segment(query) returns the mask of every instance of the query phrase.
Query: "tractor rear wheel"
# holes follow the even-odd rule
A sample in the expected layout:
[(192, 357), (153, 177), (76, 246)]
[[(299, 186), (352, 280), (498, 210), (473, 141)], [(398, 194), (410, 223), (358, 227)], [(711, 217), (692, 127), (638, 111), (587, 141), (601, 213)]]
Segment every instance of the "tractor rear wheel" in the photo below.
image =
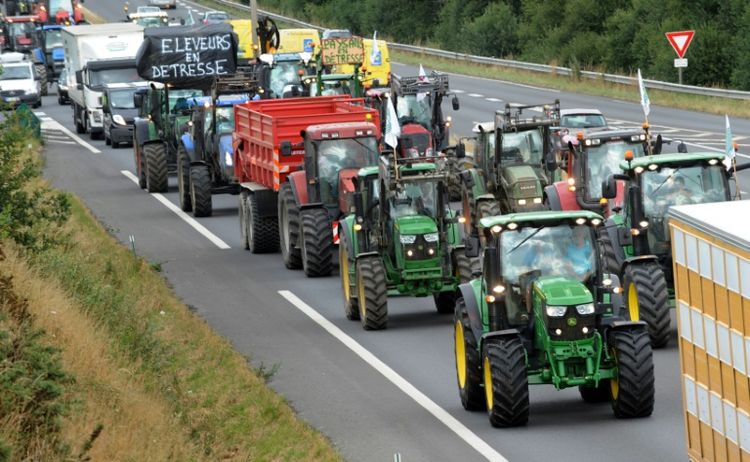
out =
[(189, 155), (182, 144), (178, 149), (177, 156), (177, 167), (178, 187), (178, 191), (181, 210), (188, 212), (192, 211), (192, 203), (190, 191), (190, 162)]
[(380, 256), (364, 257), (356, 262), (356, 283), (361, 324), (365, 330), (378, 330), (386, 328), (388, 320), (386, 273)]
[(598, 234), (598, 241), (601, 248), (602, 256), (602, 265), (604, 273), (614, 274), (620, 277), (621, 275), (621, 268), (617, 258), (617, 251), (605, 227), (600, 227)]
[(351, 263), (349, 256), (349, 249), (345, 234), (341, 233), (339, 245), (339, 269), (342, 286), (342, 292), (344, 300), (344, 308), (347, 319), (352, 320), (360, 320), (358, 301), (355, 294), (352, 290), (352, 283), (350, 271)]
[(166, 149), (164, 145), (160, 143), (151, 143), (143, 146), (143, 154), (145, 158), (145, 163), (146, 189), (151, 193), (166, 192), (168, 187), (167, 178), (167, 158)]
[(454, 320), (454, 350), (456, 362), (457, 380), (462, 405), (466, 410), (475, 411), (485, 408), (485, 395), (481, 387), (482, 379), (481, 359), (475, 337), (470, 327), (468, 314), (464, 299), (460, 298), (456, 301)]
[(461, 284), (469, 282), (472, 278), (474, 273), (479, 269), (479, 263), (478, 259), (469, 258), (462, 249), (458, 249), (453, 252), (454, 271), (456, 276)]
[(441, 314), (449, 314), (454, 312), (457, 295), (455, 291), (442, 291), (444, 292), (439, 292), (433, 295), (434, 300), (437, 311)]
[(599, 386), (579, 386), (579, 392), (582, 399), (588, 403), (596, 403), (611, 402), (612, 398), (610, 380), (606, 379), (599, 380)]
[(333, 243), (333, 233), (329, 215), (327, 210), (323, 208), (314, 208), (301, 211), (301, 223), (302, 245), (301, 253), (303, 270), (307, 277), (314, 277), (327, 276), (331, 274), (333, 265), (332, 259)]
[(281, 187), (278, 196), (278, 220), (279, 238), (282, 256), (285, 266), (289, 269), (298, 269), (302, 267), (302, 260), (300, 248), (297, 245), (299, 241), (300, 215), (291, 187), (290, 183), (284, 183)]
[(204, 165), (194, 165), (189, 168), (190, 176), (190, 198), (193, 209), (193, 215), (196, 217), (207, 217), (212, 215), (211, 175), (208, 166)]
[(256, 254), (263, 253), (272, 253), (279, 251), (279, 239), (278, 222), (276, 217), (262, 217), (259, 211), (260, 209), (258, 202), (259, 197), (254, 194), (248, 194), (246, 201), (246, 205), (244, 218), (247, 247), (251, 252)]
[(145, 189), (146, 187), (145, 162), (143, 153), (135, 137), (133, 143), (135, 165), (136, 167), (136, 172), (138, 179), (138, 184), (141, 189)]
[(520, 338), (514, 337), (494, 340), (488, 343), (483, 350), (482, 365), (487, 409), (490, 422), (494, 427), (508, 427), (525, 425), (528, 421), (529, 413), (529, 390), (524, 347)]
[(610, 380), (613, 412), (617, 418), (634, 418), (650, 416), (653, 411), (655, 390), (654, 381), (654, 370), (652, 352), (648, 333), (643, 330), (632, 329), (612, 332), (610, 339), (610, 346), (617, 365), (617, 378)]
[(649, 334), (653, 348), (661, 348), (666, 346), (669, 341), (670, 314), (669, 299), (666, 280), (663, 271), (657, 262), (646, 262), (641, 264), (633, 263), (626, 267), (623, 278), (623, 286), (625, 293), (626, 318), (635, 321), (641, 320), (647, 323)]

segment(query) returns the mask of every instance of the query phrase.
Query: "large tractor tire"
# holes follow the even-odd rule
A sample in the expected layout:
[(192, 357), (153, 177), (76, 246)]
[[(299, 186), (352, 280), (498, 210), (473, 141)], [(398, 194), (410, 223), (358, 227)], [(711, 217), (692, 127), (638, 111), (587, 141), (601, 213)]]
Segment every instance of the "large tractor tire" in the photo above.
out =
[(472, 278), (474, 273), (479, 270), (479, 260), (470, 258), (466, 255), (463, 249), (458, 249), (453, 252), (453, 259), (455, 275), (457, 276), (461, 284), (469, 282)]
[(473, 332), (470, 327), (468, 314), (464, 299), (460, 298), (456, 301), (454, 320), (454, 350), (456, 363), (457, 381), (462, 405), (466, 410), (473, 411), (481, 410), (486, 408), (486, 398), (481, 386), (482, 380), (481, 358)]
[(339, 268), (344, 304), (345, 316), (350, 320), (360, 320), (358, 300), (356, 296), (356, 291), (352, 290), (353, 283), (350, 271), (352, 263), (349, 256), (348, 243), (344, 234), (341, 234), (339, 245)]
[(73, 116), (76, 134), (83, 134), (87, 131), (81, 115), (81, 111), (78, 105), (75, 102), (71, 103), (73, 111)]
[(641, 264), (633, 263), (626, 267), (623, 278), (623, 286), (625, 293), (626, 318), (633, 321), (643, 320), (648, 326), (648, 332), (653, 348), (661, 348), (666, 346), (669, 341), (670, 314), (669, 299), (666, 280), (662, 268), (655, 262), (646, 262)]
[(249, 250), (249, 246), (247, 232), (247, 199), (249, 194), (246, 190), (242, 190), (239, 195), (238, 213), (239, 217), (240, 229), (241, 241), (243, 249)]
[(301, 251), (303, 271), (307, 277), (316, 277), (327, 276), (331, 274), (333, 266), (332, 256), (333, 252), (333, 239), (332, 228), (329, 216), (327, 210), (323, 208), (313, 208), (300, 211), (301, 222), (302, 246)]
[(610, 339), (610, 345), (618, 369), (617, 378), (610, 380), (613, 412), (617, 418), (636, 418), (650, 416), (653, 411), (655, 390), (653, 356), (648, 333), (642, 330), (633, 329), (612, 332)]
[(302, 260), (300, 247), (298, 247), (300, 233), (300, 211), (296, 204), (291, 186), (288, 182), (281, 186), (278, 197), (278, 220), (279, 238), (282, 256), (285, 266), (289, 269), (300, 269), (302, 266)]
[(486, 406), (490, 422), (494, 427), (509, 427), (525, 425), (528, 421), (529, 413), (529, 395), (528, 380), (523, 342), (518, 337), (494, 340), (488, 343), (483, 349), (482, 364), (485, 392)]
[(188, 212), (192, 212), (192, 201), (190, 191), (190, 161), (188, 153), (183, 146), (179, 146), (177, 154), (177, 164), (178, 192), (181, 210)]
[(610, 379), (603, 379), (599, 381), (598, 386), (579, 386), (579, 392), (582, 400), (588, 403), (596, 403), (611, 402), (612, 399)]
[(387, 297), (386, 272), (382, 260), (379, 256), (374, 256), (370, 257), (365, 257), (357, 261), (356, 266), (356, 283), (361, 324), (365, 330), (381, 330), (387, 327), (388, 318)]
[(160, 143), (151, 143), (143, 146), (143, 158), (145, 158), (145, 166), (146, 188), (150, 193), (156, 193), (167, 192), (168, 187), (167, 172), (167, 156), (166, 147)]
[(38, 63), (34, 65), (34, 66), (39, 78), (41, 92), (39, 93), (43, 96), (48, 96), (48, 85), (49, 87), (47, 67), (42, 63)]
[(212, 215), (212, 196), (211, 192), (212, 186), (210, 171), (207, 165), (195, 165), (190, 167), (190, 196), (193, 209), (193, 215), (196, 217), (207, 217)]
[(437, 311), (441, 314), (449, 314), (454, 312), (457, 295), (455, 291), (442, 291), (444, 292), (439, 292), (433, 295), (434, 300)]
[(135, 165), (136, 169), (136, 174), (138, 178), (138, 184), (141, 189), (146, 189), (145, 159), (140, 146), (135, 138), (134, 139), (133, 143)]
[(598, 240), (602, 256), (602, 267), (604, 272), (617, 275), (619, 278), (621, 275), (621, 267), (617, 257), (617, 253), (619, 249), (617, 249), (605, 227), (600, 227), (598, 231)]
[(244, 218), (245, 228), (245, 233), (247, 241), (247, 247), (253, 254), (268, 253), (273, 253), (279, 251), (279, 237), (278, 222), (276, 217), (262, 217), (259, 211), (258, 197), (254, 194), (247, 194), (246, 205)]

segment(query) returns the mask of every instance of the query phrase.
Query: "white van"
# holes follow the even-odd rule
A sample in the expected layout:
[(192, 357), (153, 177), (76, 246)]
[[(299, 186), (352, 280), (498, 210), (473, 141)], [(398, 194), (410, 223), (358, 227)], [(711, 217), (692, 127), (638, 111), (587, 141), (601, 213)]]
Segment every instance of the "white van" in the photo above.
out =
[(4, 103), (15, 105), (22, 103), (28, 104), (35, 108), (40, 107), (42, 103), (40, 83), (32, 62), (27, 60), (25, 55), (21, 53), (5, 53), (0, 56), (0, 64), (2, 68), (0, 75), (0, 98)]

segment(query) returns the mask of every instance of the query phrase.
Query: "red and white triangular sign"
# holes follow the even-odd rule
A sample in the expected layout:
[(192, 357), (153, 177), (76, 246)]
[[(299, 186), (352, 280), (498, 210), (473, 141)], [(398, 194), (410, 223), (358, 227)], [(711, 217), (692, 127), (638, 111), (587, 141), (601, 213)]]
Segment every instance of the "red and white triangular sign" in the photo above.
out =
[(679, 57), (679, 58), (683, 58), (693, 38), (695, 31), (690, 29), (689, 31), (685, 31), (671, 32), (665, 33), (667, 38)]

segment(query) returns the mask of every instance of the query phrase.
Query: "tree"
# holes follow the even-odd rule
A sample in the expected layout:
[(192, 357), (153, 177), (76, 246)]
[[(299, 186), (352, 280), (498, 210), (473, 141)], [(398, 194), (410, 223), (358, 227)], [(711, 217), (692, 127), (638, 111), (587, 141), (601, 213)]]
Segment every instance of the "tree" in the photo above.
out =
[(469, 53), (503, 58), (518, 53), (518, 23), (509, 5), (504, 2), (496, 2), (487, 6), (481, 16), (467, 22), (463, 28), (464, 33), (459, 42), (463, 50)]

